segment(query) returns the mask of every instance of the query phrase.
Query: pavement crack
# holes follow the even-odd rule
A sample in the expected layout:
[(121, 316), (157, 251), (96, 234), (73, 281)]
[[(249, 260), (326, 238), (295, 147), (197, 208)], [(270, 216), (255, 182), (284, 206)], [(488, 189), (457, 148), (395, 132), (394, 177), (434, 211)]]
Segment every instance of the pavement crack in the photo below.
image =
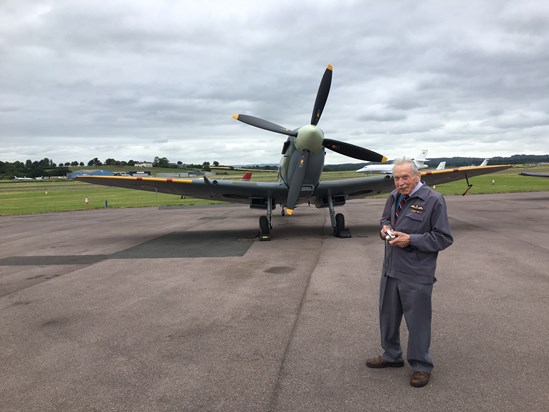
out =
[(276, 408), (280, 394), (282, 382), (284, 375), (287, 358), (296, 333), (299, 321), (306, 299), (313, 274), (320, 260), (321, 252), (324, 242), (324, 237), (321, 237), (316, 260), (308, 276), (299, 304), (293, 325), (283, 353), (276, 379), (267, 411), (274, 412)]

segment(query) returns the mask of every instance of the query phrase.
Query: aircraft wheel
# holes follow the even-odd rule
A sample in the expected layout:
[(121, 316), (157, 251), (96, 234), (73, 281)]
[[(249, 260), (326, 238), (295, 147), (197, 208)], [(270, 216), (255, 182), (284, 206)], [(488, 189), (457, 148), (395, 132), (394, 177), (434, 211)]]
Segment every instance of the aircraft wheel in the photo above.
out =
[(345, 227), (345, 220), (343, 214), (339, 213), (335, 215), (335, 221), (336, 223), (334, 229), (334, 236), (338, 237), (339, 238), (348, 238), (352, 237), (351, 232), (347, 229)]
[(259, 235), (260, 240), (264, 241), (265, 240), (270, 240), (270, 231), (268, 219), (266, 216), (260, 216), (259, 220), (259, 224), (260, 228)]
[(335, 231), (338, 233), (345, 230), (345, 221), (344, 216), (342, 213), (338, 213), (337, 215), (336, 213), (335, 220), (336, 222)]

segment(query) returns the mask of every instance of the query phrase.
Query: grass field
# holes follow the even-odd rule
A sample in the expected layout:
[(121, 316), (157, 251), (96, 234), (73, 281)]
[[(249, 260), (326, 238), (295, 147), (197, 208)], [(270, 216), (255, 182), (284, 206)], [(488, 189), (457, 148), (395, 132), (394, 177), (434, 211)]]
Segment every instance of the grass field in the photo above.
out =
[[(182, 199), (178, 196), (126, 189), (104, 187), (75, 181), (59, 180), (47, 181), (0, 181), (0, 216), (80, 210), (103, 208), (107, 206), (117, 208), (130, 207), (200, 205), (218, 203), (213, 201), (203, 200), (189, 197)], [(545, 191), (549, 191), (549, 179), (520, 176), (520, 172), (525, 170), (541, 173), (549, 173), (549, 166), (533, 168), (514, 168), (498, 173), (475, 177), (470, 180), (474, 187), (467, 194)], [(462, 180), (437, 186), (436, 189), (445, 195), (462, 194), (466, 188), (466, 181)], [(363, 176), (354, 172), (327, 172), (322, 175), (322, 180), (329, 180)], [(276, 181), (276, 172), (253, 172), (252, 181)], [(222, 175), (223, 179), (240, 179), (242, 172), (233, 172), (232, 174)]]

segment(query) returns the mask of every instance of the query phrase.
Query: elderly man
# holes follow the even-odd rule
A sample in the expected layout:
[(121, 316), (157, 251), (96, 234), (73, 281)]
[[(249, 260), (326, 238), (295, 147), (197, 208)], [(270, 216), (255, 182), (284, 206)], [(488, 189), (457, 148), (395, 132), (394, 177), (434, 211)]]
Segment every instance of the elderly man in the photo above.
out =
[(380, 292), (379, 312), (380, 318), (381, 345), (384, 350), (382, 355), (367, 360), (366, 365), (371, 368), (402, 367), (404, 364), (400, 342), (400, 324), (404, 314), (409, 333), (407, 353), (407, 360), (413, 371), (409, 383), (415, 387), (422, 387), (428, 384), (433, 366), (432, 358), (429, 352), (431, 336), (431, 322), (432, 314), (431, 299), (438, 253), (452, 244), (453, 240), (448, 220), (446, 205), (442, 196), (419, 180), (421, 176), (412, 160), (401, 160), (396, 163), (393, 169), (395, 188), (387, 200), (380, 223), (380, 235), (386, 242)]

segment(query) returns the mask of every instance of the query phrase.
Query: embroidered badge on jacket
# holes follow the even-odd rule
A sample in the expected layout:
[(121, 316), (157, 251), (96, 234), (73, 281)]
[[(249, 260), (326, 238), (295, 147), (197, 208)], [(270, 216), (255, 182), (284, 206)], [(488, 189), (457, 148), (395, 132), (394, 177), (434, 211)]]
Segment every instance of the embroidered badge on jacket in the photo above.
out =
[(410, 206), (410, 209), (412, 212), (420, 214), (424, 212), (424, 208), (420, 205), (414, 204)]

